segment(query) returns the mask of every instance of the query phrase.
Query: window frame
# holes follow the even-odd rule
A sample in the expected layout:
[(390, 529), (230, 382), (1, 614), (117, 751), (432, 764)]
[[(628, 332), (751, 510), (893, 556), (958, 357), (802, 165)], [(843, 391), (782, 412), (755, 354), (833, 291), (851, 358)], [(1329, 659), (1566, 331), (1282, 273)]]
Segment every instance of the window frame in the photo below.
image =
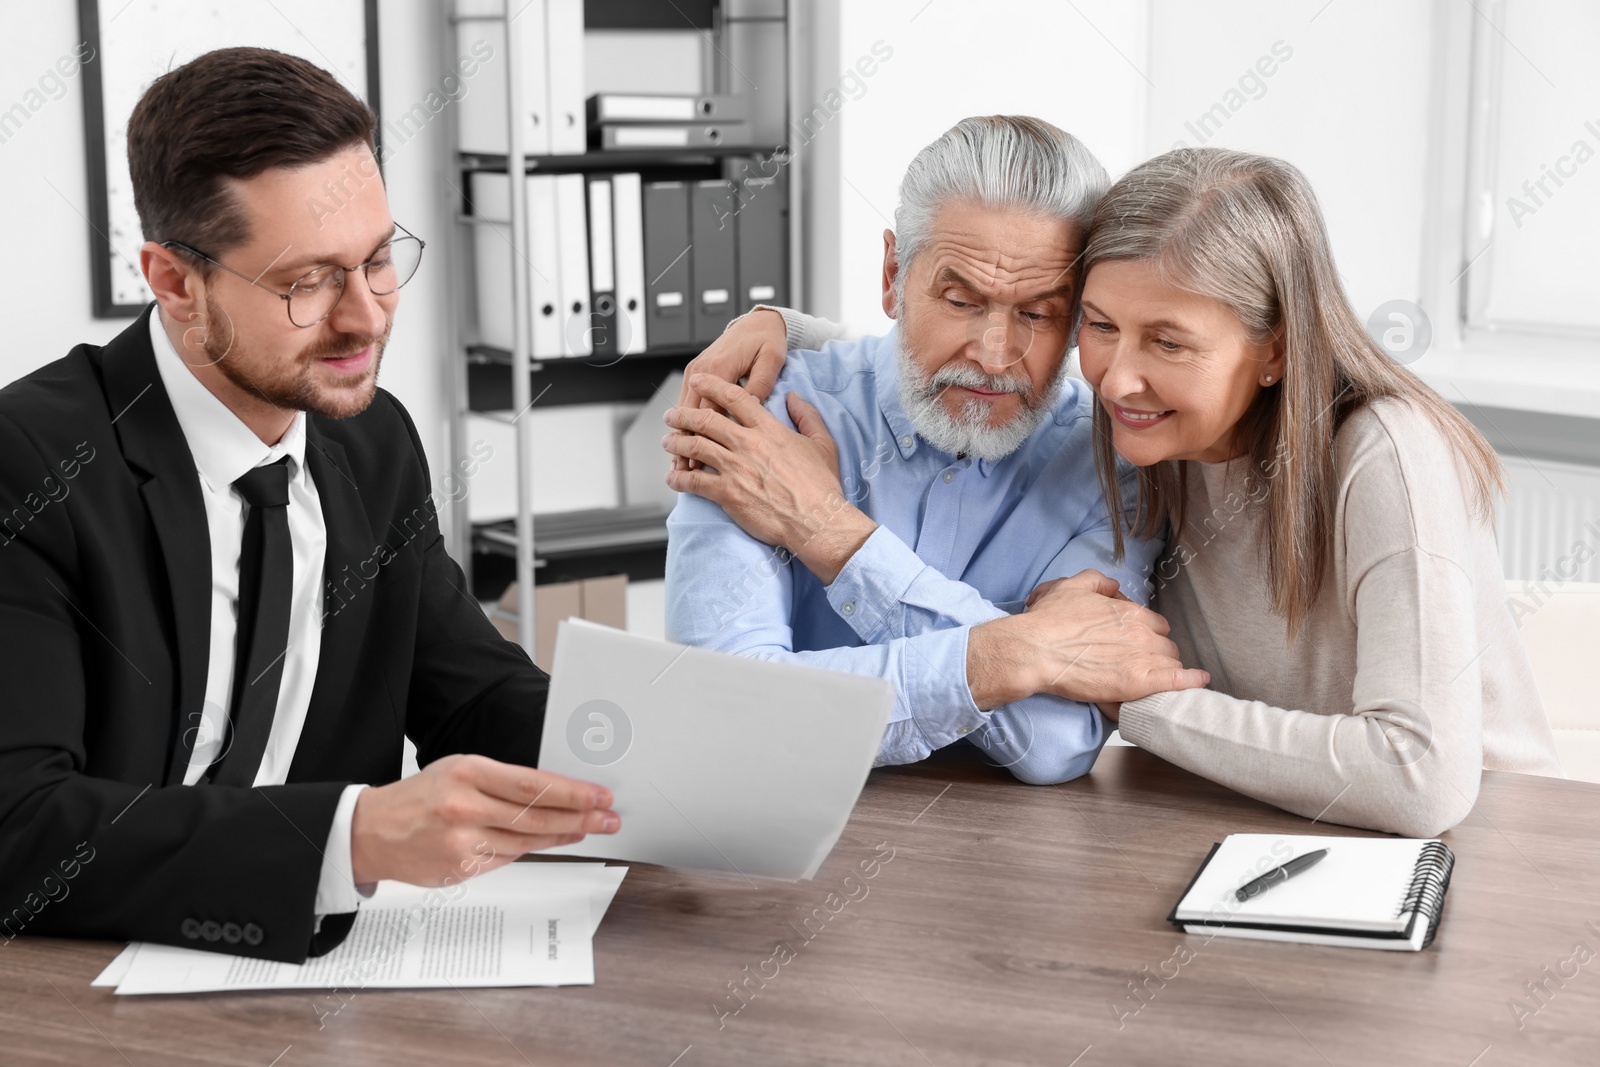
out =
[(1495, 232), (1506, 225), (1494, 185), (1501, 69), (1508, 47), (1494, 26), (1512, 0), (1477, 0), (1476, 6), (1445, 1), (1435, 4), (1434, 62), (1435, 90), (1430, 112), (1430, 171), (1426, 177), (1431, 207), (1425, 220), (1423, 306), (1440, 311), (1433, 318), (1435, 344), (1447, 350), (1490, 353), (1505, 352), (1600, 362), (1600, 328), (1566, 323), (1492, 319), (1486, 313), (1491, 293)]

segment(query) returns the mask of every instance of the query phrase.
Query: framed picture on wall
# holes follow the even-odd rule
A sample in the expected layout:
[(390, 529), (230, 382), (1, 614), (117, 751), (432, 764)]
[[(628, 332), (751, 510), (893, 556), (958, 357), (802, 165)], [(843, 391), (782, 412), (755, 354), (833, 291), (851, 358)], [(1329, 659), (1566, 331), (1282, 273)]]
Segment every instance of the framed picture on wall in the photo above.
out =
[(135, 206), (127, 162), (126, 124), (137, 101), (154, 78), (215, 48), (245, 45), (270, 48), (304, 58), (326, 69), (375, 111), (379, 111), (378, 0), (273, 0), (78, 0), (81, 35), (97, 61), (83, 65), (93, 313), (96, 318), (134, 318), (152, 298), (138, 265), (138, 250), (144, 242)]

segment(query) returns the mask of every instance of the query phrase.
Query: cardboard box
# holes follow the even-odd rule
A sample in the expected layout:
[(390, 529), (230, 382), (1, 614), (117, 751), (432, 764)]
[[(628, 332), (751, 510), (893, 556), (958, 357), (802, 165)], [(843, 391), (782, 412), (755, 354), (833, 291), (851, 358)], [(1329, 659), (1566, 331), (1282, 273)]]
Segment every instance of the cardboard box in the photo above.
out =
[[(619, 629), (626, 629), (626, 595), (628, 579), (625, 574), (578, 581), (537, 585), (535, 592), (536, 645), (533, 658), (536, 665), (547, 671), (552, 667), (558, 624), (566, 618), (581, 618)], [(489, 613), (490, 621), (507, 640), (518, 642), (517, 584), (513, 581)]]

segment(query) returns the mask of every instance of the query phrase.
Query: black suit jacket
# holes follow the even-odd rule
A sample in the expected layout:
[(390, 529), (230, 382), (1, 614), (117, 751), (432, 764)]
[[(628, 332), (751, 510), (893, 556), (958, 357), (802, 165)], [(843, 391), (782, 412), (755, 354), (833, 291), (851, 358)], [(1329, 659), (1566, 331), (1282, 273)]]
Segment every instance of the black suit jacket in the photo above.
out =
[(306, 458), (327, 524), (325, 610), (317, 678), (286, 785), (256, 788), (181, 785), (203, 704), (208, 665), (211, 567), (207, 523), (194, 462), (156, 368), (147, 320), (155, 305), (104, 348), (85, 345), (0, 391), (0, 935), (55, 934), (152, 941), (300, 962), (349, 926), (329, 920), (314, 944), (313, 902), (332, 815), (346, 783), (389, 783), (400, 776), (403, 734), (417, 743), (421, 764), (451, 753), (476, 753), (536, 766), (549, 678), (489, 624), (441, 541), (424, 453), (407, 412), (381, 388), (367, 411), (345, 421), (308, 417)]

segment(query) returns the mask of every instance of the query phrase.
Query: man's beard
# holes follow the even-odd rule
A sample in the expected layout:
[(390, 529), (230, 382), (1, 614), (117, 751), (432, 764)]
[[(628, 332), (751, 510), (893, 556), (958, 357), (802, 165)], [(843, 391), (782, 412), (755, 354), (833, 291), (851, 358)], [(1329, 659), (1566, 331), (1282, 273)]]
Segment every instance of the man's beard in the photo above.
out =
[[(987, 375), (973, 366), (954, 360), (928, 376), (907, 349), (903, 330), (897, 334), (897, 360), (901, 401), (917, 433), (937, 449), (955, 455), (970, 455), (993, 463), (1015, 452), (1053, 410), (1067, 375), (1066, 362), (1042, 393), (1023, 375)], [(964, 386), (986, 391), (1016, 393), (1021, 407), (1010, 420), (998, 426), (989, 426), (990, 406), (984, 401), (970, 397), (953, 416), (943, 401), (943, 393), (951, 386)]]
[[(374, 399), (377, 374), (393, 322), (378, 336), (337, 334), (299, 353), (291, 363), (254, 353), (235, 334), (230, 317), (213, 301), (207, 305), (204, 348), (212, 364), (236, 387), (282, 410), (300, 410), (338, 420), (364, 412)], [(371, 344), (374, 356), (368, 368), (341, 381), (345, 388), (334, 390), (318, 384), (313, 368), (322, 358), (353, 355)]]

